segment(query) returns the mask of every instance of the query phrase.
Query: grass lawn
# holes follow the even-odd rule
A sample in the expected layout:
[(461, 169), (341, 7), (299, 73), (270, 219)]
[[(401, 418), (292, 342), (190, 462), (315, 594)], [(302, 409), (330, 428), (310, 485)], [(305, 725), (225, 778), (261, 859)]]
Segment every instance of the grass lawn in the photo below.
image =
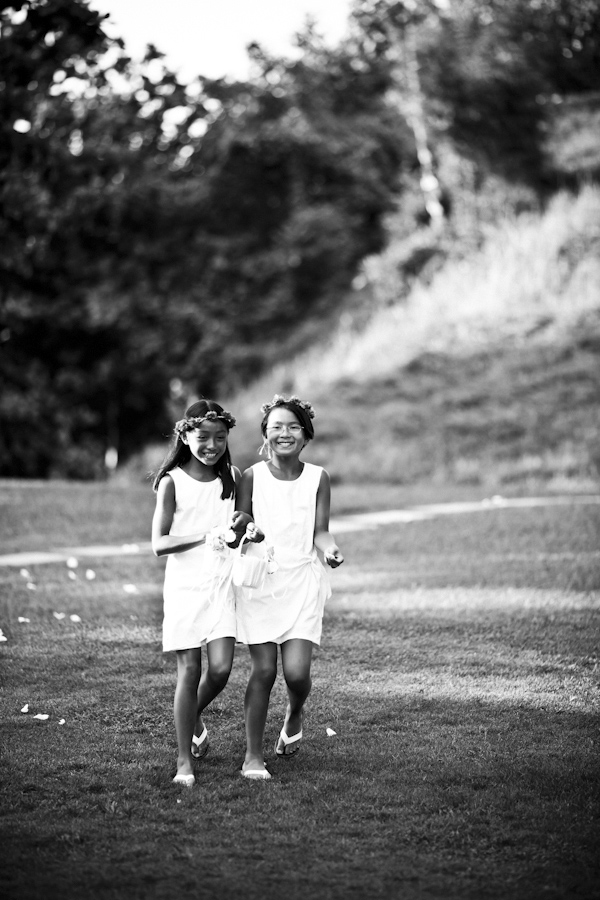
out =
[[(143, 555), (81, 560), (77, 569), (58, 564), (0, 569), (0, 625), (7, 640), (0, 644), (2, 783), (0, 881), (5, 898), (220, 898), (341, 900), (345, 898), (492, 898), (516, 900), (600, 897), (600, 778), (598, 744), (600, 597), (600, 505), (530, 509), (499, 508), (339, 536), (348, 562), (332, 575), (334, 594), (326, 613), (323, 646), (315, 653), (313, 691), (307, 705), (304, 746), (294, 760), (277, 760), (271, 751), (284, 714), (285, 694), (279, 678), (273, 693), (266, 737), (271, 783), (246, 782), (238, 775), (244, 752), (243, 697), (249, 664), (246, 648), (239, 648), (229, 686), (205, 716), (212, 748), (197, 768), (198, 783), (191, 791), (172, 786), (176, 749), (172, 712), (176, 658), (160, 651), (162, 561)], [(0, 485), (1, 535), (6, 552), (90, 543), (146, 540), (153, 499), (147, 488), (107, 491), (98, 485)]]

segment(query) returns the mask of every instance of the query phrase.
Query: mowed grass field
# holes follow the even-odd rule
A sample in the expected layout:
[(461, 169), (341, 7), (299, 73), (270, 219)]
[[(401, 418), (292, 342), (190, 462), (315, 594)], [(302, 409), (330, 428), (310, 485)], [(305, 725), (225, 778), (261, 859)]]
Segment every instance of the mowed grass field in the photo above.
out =
[[(176, 751), (172, 712), (176, 658), (160, 650), (163, 561), (139, 552), (120, 557), (79, 557), (76, 569), (61, 563), (0, 568), (0, 625), (7, 640), (0, 644), (2, 778), (0, 884), (7, 898), (295, 898), (524, 898), (600, 898), (599, 642), (600, 632), (600, 504), (525, 509), (492, 507), (481, 511), (338, 535), (347, 563), (332, 574), (334, 595), (327, 608), (322, 648), (316, 651), (301, 752), (290, 761), (275, 759), (273, 745), (283, 719), (286, 697), (280, 676), (274, 689), (266, 734), (267, 761), (274, 778), (268, 783), (246, 782), (238, 774), (244, 753), (243, 696), (249, 669), (248, 650), (238, 647), (230, 684), (205, 716), (212, 746), (197, 768), (198, 783), (191, 791), (172, 786)], [(148, 540), (153, 501), (149, 487), (0, 483), (2, 552)], [(368, 488), (339, 490), (340, 512), (367, 508)], [(401, 490), (387, 496), (371, 495), (374, 503), (403, 505)], [(419, 502), (415, 488), (404, 499)]]

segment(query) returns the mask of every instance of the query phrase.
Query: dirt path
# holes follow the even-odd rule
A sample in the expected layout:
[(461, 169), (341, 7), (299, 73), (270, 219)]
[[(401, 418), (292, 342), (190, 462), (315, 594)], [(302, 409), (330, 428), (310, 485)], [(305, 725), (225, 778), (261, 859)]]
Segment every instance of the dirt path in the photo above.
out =
[[(332, 518), (331, 529), (334, 534), (339, 534), (367, 529), (371, 529), (390, 524), (405, 524), (443, 515), (454, 515), (464, 513), (487, 512), (508, 508), (527, 508), (549, 506), (560, 506), (600, 504), (600, 495), (568, 495), (564, 496), (520, 498), (505, 498), (497, 496), (482, 501), (466, 502), (454, 502), (413, 506), (402, 509), (346, 515)], [(70, 558), (93, 558), (151, 553), (151, 542), (138, 542), (129, 544), (113, 545), (92, 545), (81, 547), (69, 547), (46, 551), (12, 553), (0, 556), (0, 566), (23, 566), (65, 562)]]

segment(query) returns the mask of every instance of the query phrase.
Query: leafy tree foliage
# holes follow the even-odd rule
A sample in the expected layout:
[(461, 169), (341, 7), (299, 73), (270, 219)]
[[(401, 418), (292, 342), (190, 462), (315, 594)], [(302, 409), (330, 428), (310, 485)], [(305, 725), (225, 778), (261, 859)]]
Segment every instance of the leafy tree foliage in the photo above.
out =
[(100, 17), (82, 0), (33, 0), (2, 7), (1, 58), (6, 75), (0, 91), (6, 152), (0, 161), (2, 298), (1, 302), (2, 370), (6, 386), (1, 403), (0, 474), (87, 477), (102, 473), (105, 447), (118, 445), (122, 458), (169, 426), (169, 385), (177, 378), (192, 391), (208, 394), (240, 382), (257, 372), (306, 316), (335, 309), (362, 256), (382, 246), (381, 214), (387, 210), (404, 149), (401, 120), (384, 107), (381, 77), (339, 53), (326, 52), (315, 35), (306, 34), (304, 59), (292, 65), (267, 58), (254, 47), (258, 76), (250, 85), (206, 80), (182, 86), (152, 47), (140, 66), (103, 35)]
[[(112, 89), (115, 79), (134, 75), (120, 45), (112, 46), (112, 61), (105, 58), (110, 45), (101, 29), (101, 17), (78, 0), (49, 0), (3, 6), (0, 50), (4, 77), (1, 93), (4, 156), (0, 159), (2, 306), (2, 367), (5, 383), (0, 410), (3, 425), (0, 464), (2, 474), (91, 476), (102, 471), (105, 447), (124, 433), (131, 446), (148, 435), (148, 418), (162, 419), (169, 375), (154, 325), (161, 317), (155, 292), (141, 294), (152, 273), (146, 261), (152, 246), (151, 217), (131, 236), (126, 226), (169, 187), (157, 175), (161, 165), (176, 157), (177, 147), (161, 147), (161, 123), (140, 76), (138, 97), (124, 96)], [(168, 96), (156, 104), (172, 106), (183, 89), (168, 75), (159, 86)], [(136, 259), (135, 238), (142, 248)]]
[(386, 58), (396, 71), (396, 80), (402, 93), (402, 71), (406, 64), (406, 44), (409, 36), (416, 40), (421, 86), (424, 95), (428, 122), (438, 139), (450, 139), (463, 155), (474, 159), (483, 171), (495, 171), (511, 179), (522, 180), (542, 188), (550, 176), (542, 150), (548, 98), (554, 93), (597, 90), (600, 65), (600, 5), (594, 0), (411, 0), (356, 0), (353, 10), (357, 31), (379, 57)]

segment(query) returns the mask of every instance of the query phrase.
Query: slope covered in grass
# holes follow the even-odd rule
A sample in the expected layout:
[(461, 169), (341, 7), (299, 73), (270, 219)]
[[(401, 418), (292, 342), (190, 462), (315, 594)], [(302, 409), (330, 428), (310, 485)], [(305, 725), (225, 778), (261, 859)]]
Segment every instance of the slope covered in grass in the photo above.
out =
[(491, 230), (482, 249), (468, 259), (446, 263), (428, 286), (417, 283), (406, 302), (394, 297), (395, 278), (384, 256), (377, 259), (374, 293), (379, 296), (378, 306), (360, 333), (348, 321), (314, 350), (281, 366), (229, 402), (240, 420), (231, 442), (238, 463), (249, 464), (257, 458), (259, 405), (275, 391), (294, 391), (312, 400), (317, 409), (317, 438), (306, 458), (326, 465), (338, 480), (404, 484), (424, 481), (488, 486), (595, 489), (600, 481), (600, 452), (597, 444), (600, 402), (600, 188), (588, 186), (577, 195), (559, 193), (542, 215), (525, 214), (508, 218)]

